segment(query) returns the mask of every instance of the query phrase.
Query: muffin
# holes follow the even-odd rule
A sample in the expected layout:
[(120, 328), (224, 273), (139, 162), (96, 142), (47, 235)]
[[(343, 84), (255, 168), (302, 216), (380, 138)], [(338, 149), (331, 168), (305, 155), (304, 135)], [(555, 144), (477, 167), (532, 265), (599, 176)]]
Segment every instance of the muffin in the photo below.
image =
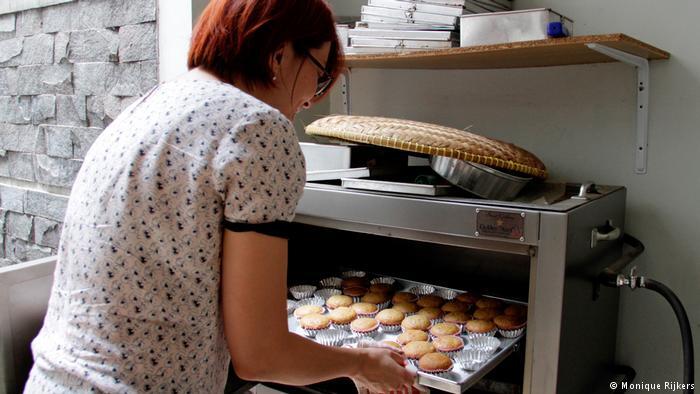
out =
[(493, 320), (494, 324), (500, 329), (505, 330), (512, 330), (520, 328), (524, 325), (524, 320), (518, 317), (505, 315), (498, 315)]
[(458, 312), (467, 312), (469, 308), (469, 304), (454, 300), (446, 302), (443, 306), (442, 304), (441, 310), (445, 313)]
[(353, 286), (355, 287), (351, 287), (343, 288), (343, 291), (342, 289), (344, 295), (352, 297), (354, 302), (359, 302), (360, 298), (366, 294), (367, 292), (367, 288), (363, 287)]
[(350, 323), (357, 318), (357, 314), (352, 308), (348, 307), (338, 307), (338, 308), (331, 310), (328, 316), (333, 324), (339, 328), (345, 329), (349, 328)]
[(408, 292), (396, 292), (392, 298), (392, 302), (393, 304), (404, 303), (408, 302), (409, 303), (414, 303), (418, 300), (418, 296), (415, 294)]
[(386, 283), (375, 283), (370, 285), (369, 291), (372, 293), (377, 293), (388, 294), (392, 292), (393, 288), (394, 287), (390, 284)]
[(472, 320), (472, 318), (469, 314), (461, 312), (452, 312), (450, 313), (449, 313), (443, 317), (443, 321), (449, 323), (454, 323), (463, 325), (465, 324), (470, 320)]
[(509, 316), (520, 317), (525, 318), (527, 315), (527, 307), (522, 305), (514, 304), (507, 306), (504, 311), (504, 314)]
[(402, 349), (406, 357), (411, 360), (417, 360), (426, 354), (435, 352), (435, 348), (430, 342), (424, 341), (413, 341), (403, 346)]
[(465, 325), (465, 329), (470, 335), (485, 336), (490, 336), (496, 333), (496, 325), (492, 321), (482, 320), (471, 320)]
[(326, 302), (326, 307), (327, 305), (329, 309), (333, 309), (341, 307), (349, 307), (354, 302), (350, 296), (340, 294), (342, 295), (334, 295), (328, 298)]
[(473, 318), (479, 320), (491, 320), (502, 313), (499, 309), (487, 308), (483, 309), (477, 309), (473, 314)]
[(407, 316), (402, 322), (401, 327), (405, 330), (419, 330), (426, 331), (430, 328), (431, 324), (430, 320), (427, 317), (420, 315)]
[(453, 365), (452, 361), (449, 357), (444, 354), (440, 353), (429, 353), (424, 355), (419, 359), (418, 363), (418, 367), (420, 371), (432, 374), (440, 374), (451, 370)]
[(331, 321), (328, 317), (321, 314), (316, 313), (312, 313), (304, 316), (300, 319), (299, 324), (306, 334), (310, 336), (314, 336), (319, 331), (329, 328)]
[(350, 328), (352, 332), (358, 335), (363, 336), (370, 336), (377, 332), (379, 327), (379, 323), (376, 319), (372, 318), (363, 317), (355, 320), (350, 324)]
[(361, 303), (356, 303), (351, 305), (351, 307), (359, 316), (364, 317), (370, 317), (375, 315), (379, 310), (378, 305), (369, 303), (365, 303), (359, 302)]
[(429, 341), (429, 336), (427, 332), (421, 330), (409, 329), (400, 334), (396, 339), (399, 344), (405, 345), (411, 342), (420, 341)]
[(381, 293), (376, 293), (368, 292), (370, 293), (366, 293), (361, 299), (361, 302), (376, 304), (379, 306), (381, 306), (386, 303), (387, 305), (384, 306), (388, 306), (388, 303), (389, 299), (388, 295)]
[(418, 301), (416, 302), (418, 306), (425, 308), (439, 308), (444, 302), (443, 298), (436, 295), (425, 295), (420, 297)]
[(494, 324), (496, 325), (499, 330), (499, 332), (503, 337), (510, 338), (514, 338), (522, 334), (524, 331), (525, 322), (523, 318), (519, 317), (504, 315), (499, 315), (493, 319)]
[(294, 316), (298, 319), (300, 319), (306, 315), (313, 314), (321, 314), (325, 311), (323, 307), (318, 305), (304, 305), (300, 307), (299, 307), (294, 310)]
[(394, 341), (388, 340), (384, 340), (379, 343), (387, 347), (398, 350), (401, 350), (402, 346), (398, 343)]
[(475, 304), (481, 297), (475, 294), (471, 293), (463, 293), (458, 295), (455, 299), (455, 300), (468, 304)]
[(394, 332), (400, 330), (400, 325), (403, 320), (405, 316), (404, 313), (395, 309), (386, 309), (379, 312), (375, 317), (376, 320), (378, 320), (384, 332)]
[(503, 303), (501, 300), (490, 298), (489, 298), (484, 297), (479, 299), (476, 303), (477, 308), (484, 309), (488, 308), (499, 309), (503, 307)]
[(433, 339), (433, 344), (437, 351), (444, 353), (448, 353), (448, 355), (452, 355), (452, 353), (460, 351), (464, 348), (464, 341), (459, 336), (449, 335), (444, 336), (439, 336)]
[(341, 282), (341, 288), (344, 289), (350, 287), (364, 287), (366, 288), (368, 283), (366, 278), (362, 277), (351, 277), (349, 278), (343, 279)]
[(434, 323), (437, 323), (442, 316), (443, 314), (441, 310), (439, 308), (427, 307), (428, 308), (423, 308), (418, 311), (416, 315), (421, 315), (426, 317)]
[(416, 304), (407, 302), (401, 302), (393, 305), (392, 308), (398, 310), (402, 312), (408, 316), (409, 315), (415, 314), (420, 309)]
[(430, 329), (429, 333), (435, 337), (449, 335), (459, 335), (461, 331), (461, 327), (454, 323), (439, 323), (434, 325)]

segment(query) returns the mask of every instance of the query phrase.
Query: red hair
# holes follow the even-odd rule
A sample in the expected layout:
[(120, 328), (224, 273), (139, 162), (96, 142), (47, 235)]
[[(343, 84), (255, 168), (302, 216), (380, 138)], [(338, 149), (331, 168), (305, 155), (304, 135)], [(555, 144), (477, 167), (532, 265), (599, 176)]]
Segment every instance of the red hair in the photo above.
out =
[(286, 43), (290, 42), (298, 56), (303, 56), (309, 49), (319, 48), (326, 42), (332, 43), (326, 66), (327, 71), (336, 81), (343, 68), (343, 53), (337, 35), (332, 11), (324, 0), (211, 0), (200, 17), (195, 27), (188, 57), (188, 68), (202, 67), (223, 81), (231, 84), (238, 75), (250, 83), (265, 86), (272, 86), (272, 71), (270, 65), (271, 56)]

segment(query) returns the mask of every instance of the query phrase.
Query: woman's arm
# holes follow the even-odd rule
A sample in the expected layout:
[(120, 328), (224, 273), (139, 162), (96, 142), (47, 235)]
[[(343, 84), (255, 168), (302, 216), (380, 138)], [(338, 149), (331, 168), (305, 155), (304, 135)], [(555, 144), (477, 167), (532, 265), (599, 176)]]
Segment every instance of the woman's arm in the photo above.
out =
[(327, 347), (288, 332), (286, 311), (287, 273), (287, 240), (254, 232), (234, 232), (226, 230), (224, 234), (222, 264), (222, 296), (225, 332), (234, 368), (240, 377), (247, 380), (268, 381), (294, 385), (304, 385), (340, 377), (350, 377), (376, 391), (382, 391), (411, 385), (414, 375), (403, 367), (404, 361), (401, 355), (386, 349), (355, 349)]

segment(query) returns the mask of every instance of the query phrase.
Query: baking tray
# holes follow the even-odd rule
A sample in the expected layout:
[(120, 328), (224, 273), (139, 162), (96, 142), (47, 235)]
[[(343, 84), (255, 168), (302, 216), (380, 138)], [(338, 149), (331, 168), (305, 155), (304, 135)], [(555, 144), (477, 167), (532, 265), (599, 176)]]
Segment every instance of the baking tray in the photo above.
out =
[(429, 196), (437, 196), (448, 195), (454, 193), (455, 189), (452, 185), (436, 185), (398, 182), (367, 179), (363, 179), (341, 178), (342, 186), (344, 188), (389, 192)]
[[(512, 353), (518, 349), (525, 333), (515, 338), (507, 338), (497, 335), (501, 343), (499, 347), (484, 364), (474, 371), (467, 371), (455, 364), (452, 370), (443, 377), (436, 376), (418, 371), (418, 383), (424, 386), (441, 390), (451, 393), (461, 393), (471, 387)], [(461, 293), (466, 292), (463, 290), (448, 288), (394, 277), (397, 291), (405, 291), (414, 286), (428, 285), (434, 287), (437, 292), (441, 290), (453, 290)], [(291, 313), (288, 319), (288, 327), (290, 332), (306, 337), (295, 317)], [(388, 340), (395, 340), (400, 333), (385, 333), (381, 331), (373, 338), (377, 341)], [(511, 304), (518, 304), (527, 306), (527, 303), (486, 294), (480, 294), (486, 297), (498, 299)], [(359, 337), (352, 335), (344, 341), (343, 346), (355, 347)], [(470, 340), (464, 335), (460, 335), (467, 347)], [(368, 274), (372, 277), (387, 277), (386, 275)]]

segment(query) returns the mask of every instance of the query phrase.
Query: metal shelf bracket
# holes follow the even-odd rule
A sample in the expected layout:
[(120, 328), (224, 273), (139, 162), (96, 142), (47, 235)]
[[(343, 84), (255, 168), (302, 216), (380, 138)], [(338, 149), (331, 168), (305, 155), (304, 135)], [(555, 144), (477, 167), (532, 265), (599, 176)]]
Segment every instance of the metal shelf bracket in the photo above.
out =
[(636, 126), (635, 174), (646, 174), (647, 170), (648, 128), (649, 83), (649, 61), (645, 58), (638, 56), (603, 45), (595, 43), (589, 43), (585, 45), (592, 50), (599, 52), (621, 62), (626, 63), (635, 67), (637, 71), (637, 93)]
[(342, 74), (341, 89), (341, 96), (343, 104), (345, 115), (351, 115), (350, 94), (350, 77), (351, 69), (347, 68)]

